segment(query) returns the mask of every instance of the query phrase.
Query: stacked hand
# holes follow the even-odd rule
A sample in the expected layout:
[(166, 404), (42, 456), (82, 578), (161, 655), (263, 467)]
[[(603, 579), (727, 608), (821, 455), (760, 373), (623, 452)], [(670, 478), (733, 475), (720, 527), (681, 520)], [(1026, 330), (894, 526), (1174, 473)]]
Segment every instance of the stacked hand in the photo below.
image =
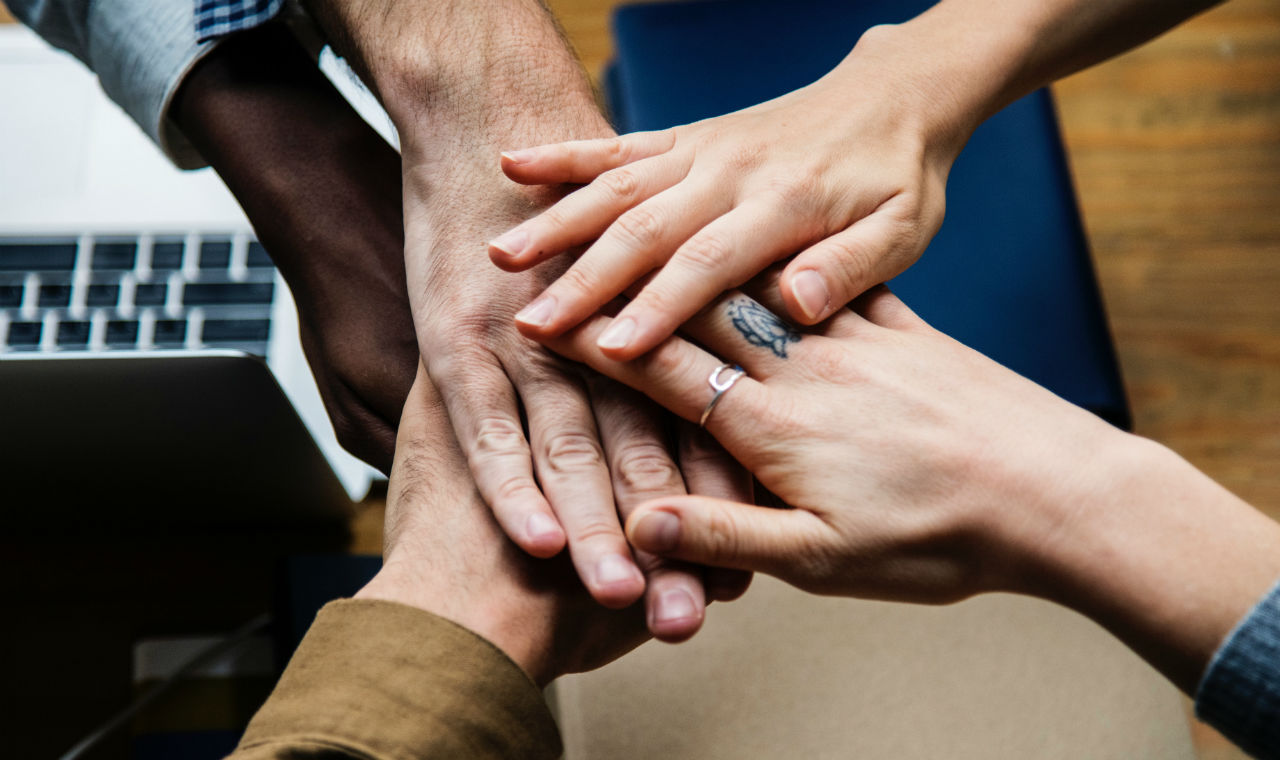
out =
[(1107, 627), (1190, 694), (1224, 636), (1280, 574), (1280, 528), (1162, 446), (1124, 433), (930, 328), (885, 288), (874, 289), (808, 333), (800, 333), (775, 314), (783, 307), (771, 282), (744, 294), (730, 292), (682, 328), (698, 344), (674, 336), (640, 359), (619, 363), (599, 349), (598, 338), (614, 320), (599, 314), (548, 345), (643, 392), (686, 419), (699, 419), (712, 395), (707, 379), (722, 362), (736, 363), (748, 372), (723, 394), (707, 422), (708, 430), (790, 508), (774, 509), (701, 497), (661, 498), (637, 508), (627, 521), (627, 535), (636, 546), (661, 556), (769, 573), (816, 593), (942, 603), (989, 591), (1013, 591), (1040, 596), (1080, 611)]
[(540, 339), (553, 337), (584, 320), (636, 282), (649, 278), (598, 343), (614, 359), (632, 359), (651, 349), (720, 293), (746, 282), (779, 259), (791, 258), (780, 279), (780, 294), (791, 317), (804, 325), (819, 322), (868, 288), (895, 276), (914, 262), (942, 223), (946, 177), (964, 136), (958, 125), (929, 123), (924, 116), (939, 111), (919, 106), (924, 93), (899, 89), (881, 61), (883, 43), (873, 29), (846, 60), (823, 79), (782, 97), (735, 113), (668, 130), (550, 145), (503, 154), (503, 169), (511, 179), (525, 184), (589, 183), (553, 207), (491, 241), (490, 256), (499, 267), (519, 272), (551, 257), (591, 244), (569, 269), (516, 317), (524, 334)]
[(534, 560), (506, 540), (473, 483), (438, 394), (423, 370), (417, 377), (404, 408), (387, 503), (383, 568), (356, 597), (393, 601), (417, 607), (449, 619), (477, 633), (501, 648), (541, 686), (561, 674), (590, 670), (622, 655), (646, 639), (643, 615), (638, 608), (610, 611), (592, 600), (574, 574), (573, 567), (563, 556), (554, 560)]

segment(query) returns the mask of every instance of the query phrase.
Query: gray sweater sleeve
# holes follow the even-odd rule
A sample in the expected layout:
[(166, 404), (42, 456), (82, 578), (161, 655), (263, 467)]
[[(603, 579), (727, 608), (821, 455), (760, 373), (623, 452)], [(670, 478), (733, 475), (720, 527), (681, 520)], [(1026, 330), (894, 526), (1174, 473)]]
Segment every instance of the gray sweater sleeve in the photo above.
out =
[(51, 44), (74, 55), (97, 75), (103, 89), (151, 138), (180, 168), (198, 168), (205, 164), (167, 115), (171, 100), (189, 71), (216, 43), (199, 43), (196, 38), (193, 0), (6, 0), (6, 4), (16, 17)]
[(1280, 760), (1280, 584), (1276, 585), (1228, 636), (1211, 661), (1198, 687), (1196, 695), (1196, 712), (1199, 717), (1255, 757)]

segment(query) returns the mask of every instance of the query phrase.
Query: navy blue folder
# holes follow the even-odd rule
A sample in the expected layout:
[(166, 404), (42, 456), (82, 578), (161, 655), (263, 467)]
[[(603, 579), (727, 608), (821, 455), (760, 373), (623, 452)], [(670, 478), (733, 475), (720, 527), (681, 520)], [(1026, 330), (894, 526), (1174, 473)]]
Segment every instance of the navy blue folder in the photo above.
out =
[[(1043, 89), (1009, 106), (978, 129), (955, 165), (948, 182), (946, 222), (919, 262), (889, 284), (917, 313), (937, 328), (1116, 425), (1129, 428), (1130, 415), (1078, 211), (1050, 94)], [(919, 0), (699, 0), (623, 6), (613, 18), (616, 57), (606, 74), (606, 93), (619, 131), (661, 129), (729, 112), (772, 98), (816, 80), (846, 56), (864, 29), (877, 24), (903, 22), (933, 4)]]

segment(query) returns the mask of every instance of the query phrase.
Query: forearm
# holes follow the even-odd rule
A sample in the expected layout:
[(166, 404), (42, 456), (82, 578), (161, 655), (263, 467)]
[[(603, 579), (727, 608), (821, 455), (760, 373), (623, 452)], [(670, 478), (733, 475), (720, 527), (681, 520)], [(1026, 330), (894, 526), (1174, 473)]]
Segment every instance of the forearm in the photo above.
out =
[[(385, 289), (403, 299), (403, 276), (398, 157), (340, 96), (283, 26), (270, 25), (228, 38), (192, 71), (175, 99), (171, 114), (186, 136), (220, 175), (254, 224), (282, 274), (300, 296), (338, 280), (384, 281)], [(334, 229), (318, 229), (318, 221), (349, 219), (355, 215), (366, 221), (357, 230), (336, 224)], [(326, 245), (299, 244), (326, 235)], [(350, 204), (362, 204), (357, 215), (347, 208)], [(358, 188), (348, 186), (354, 180), (364, 184)], [(334, 238), (350, 238), (345, 245)]]
[[(487, 146), (500, 150), (523, 146), (511, 140), (550, 141), (610, 134), (582, 71), (547, 10), (536, 0), (444, 0), (420, 3), (410, 2), (377, 3), (370, 0), (312, 0), (311, 7), (328, 35), (376, 91), (407, 143), (420, 143), (432, 153), (456, 159), (457, 141), (465, 137), (465, 147)], [(496, 155), (484, 156), (496, 167)]]
[[(1047, 0), (1039, 3), (1014, 0), (943, 0), (925, 13), (901, 25), (874, 28), (865, 35), (841, 69), (852, 69), (848, 64), (866, 59), (882, 65), (885, 85), (907, 102), (916, 102), (928, 110), (926, 129), (933, 138), (958, 150), (978, 124), (1014, 100), (1053, 81), (1143, 43), (1221, 0)], [(846, 89), (852, 93), (866, 84), (865, 74), (851, 72)]]
[(1227, 634), (1280, 578), (1280, 526), (1234, 496), (1162, 445), (1129, 436), (1100, 447), (1105, 453), (1095, 466), (1083, 466), (1071, 488), (1075, 495), (1058, 503), (1052, 528), (1032, 551), (1039, 553), (1043, 574), (1033, 582), (1040, 584), (1035, 593), (1079, 611), (1107, 628), (1189, 694), (1193, 694), (1206, 665)]

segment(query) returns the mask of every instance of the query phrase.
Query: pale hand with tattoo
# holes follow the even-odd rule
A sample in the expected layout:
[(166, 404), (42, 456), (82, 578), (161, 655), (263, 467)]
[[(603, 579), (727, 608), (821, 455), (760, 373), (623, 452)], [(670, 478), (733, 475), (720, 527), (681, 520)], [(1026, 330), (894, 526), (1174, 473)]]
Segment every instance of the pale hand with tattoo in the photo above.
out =
[[(985, 591), (1012, 591), (1040, 596), (1078, 610), (1104, 625), (1189, 693), (1226, 633), (1280, 576), (1280, 528), (1161, 446), (1121, 431), (932, 329), (885, 289), (878, 287), (819, 326), (815, 334), (799, 334), (754, 299), (731, 292), (682, 328), (699, 346), (674, 336), (640, 359), (618, 363), (596, 345), (612, 320), (598, 315), (548, 345), (642, 391), (687, 419), (699, 419), (713, 394), (707, 379), (724, 362), (740, 365), (748, 373), (721, 394), (706, 427), (790, 509), (772, 509), (695, 496), (657, 499), (637, 509), (626, 524), (633, 545), (658, 555), (769, 573), (814, 593), (946, 604)], [(760, 287), (756, 295), (779, 310), (774, 287)]]

